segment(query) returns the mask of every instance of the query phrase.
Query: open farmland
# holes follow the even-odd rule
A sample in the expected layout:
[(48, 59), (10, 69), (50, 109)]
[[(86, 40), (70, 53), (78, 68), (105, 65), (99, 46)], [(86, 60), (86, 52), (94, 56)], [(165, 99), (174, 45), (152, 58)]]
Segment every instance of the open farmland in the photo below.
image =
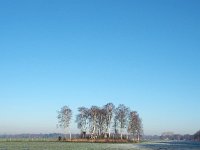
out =
[(59, 142), (0, 142), (0, 150), (106, 150), (104, 149), (109, 150), (200, 150), (200, 143), (190, 142), (159, 142), (155, 143), (135, 144), (118, 144), (98, 143), (77, 143)]
[(117, 144), (91, 143), (77, 143), (59, 142), (0, 142), (0, 150), (101, 150), (105, 149), (112, 150), (118, 149), (119, 150), (124, 150), (133, 149), (133, 144)]

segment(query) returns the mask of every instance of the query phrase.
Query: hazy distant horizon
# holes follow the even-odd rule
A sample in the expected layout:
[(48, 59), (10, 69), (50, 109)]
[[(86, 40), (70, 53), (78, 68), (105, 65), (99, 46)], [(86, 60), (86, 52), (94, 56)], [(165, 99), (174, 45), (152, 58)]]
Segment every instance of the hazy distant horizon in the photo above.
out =
[(0, 134), (63, 132), (56, 128), (57, 120), (57, 111), (66, 104), (73, 110), (73, 119), (70, 127), (73, 132), (79, 132), (74, 122), (78, 107), (82, 106), (89, 107), (93, 105), (101, 106), (111, 101), (115, 106), (123, 104), (138, 112), (143, 121), (144, 134), (149, 135), (159, 134), (170, 131), (181, 134), (193, 134), (200, 129), (200, 58), (200, 1), (196, 0), (191, 1), (173, 0), (134, 1), (130, 0), (124, 1), (120, 0), (102, 1), (62, 1), (50, 1), (46, 0), (38, 1), (29, 1), (23, 0), (15, 1), (0, 1), (0, 115)]
[[(21, 132), (17, 133), (0, 133), (0, 135), (30, 135), (28, 134), (32, 135), (43, 134), (45, 135), (46, 134), (63, 134), (70, 135), (70, 133), (65, 133), (62, 131), (56, 131), (58, 132), (54, 131), (56, 132), (31, 132), (33, 133), (29, 132), (25, 132), (19, 133)], [(171, 133), (175, 135), (193, 135), (197, 132), (193, 133), (181, 133), (183, 134), (179, 133), (170, 131), (165, 131), (167, 132), (162, 132), (157, 134), (153, 133), (155, 134), (148, 134), (144, 133), (144, 136), (160, 136), (164, 134), (169, 133), (169, 134)], [(80, 134), (80, 131), (76, 130), (74, 130), (76, 131), (72, 133), (72, 135), (75, 134)], [(88, 131), (87, 134), (90, 134)], [(112, 135), (114, 132), (111, 132)]]

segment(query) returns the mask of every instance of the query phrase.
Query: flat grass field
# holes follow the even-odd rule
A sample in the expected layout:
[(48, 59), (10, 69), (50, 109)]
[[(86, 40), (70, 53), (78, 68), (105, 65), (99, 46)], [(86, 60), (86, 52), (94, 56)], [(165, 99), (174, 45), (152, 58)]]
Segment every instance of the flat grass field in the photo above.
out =
[(1, 141), (0, 144), (0, 150), (200, 150), (200, 143), (196, 142), (151, 142), (138, 144), (134, 144), (128, 143), (121, 144), (113, 143), (115, 144), (107, 143), (80, 143), (60, 142), (25, 142), (27, 141), (21, 142), (11, 142)]
[(133, 147), (136, 147), (132, 144), (119, 144), (101, 143), (78, 143), (60, 142), (0, 142), (0, 150), (106, 150), (104, 149), (109, 150), (129, 150), (133, 149), (134, 150)]

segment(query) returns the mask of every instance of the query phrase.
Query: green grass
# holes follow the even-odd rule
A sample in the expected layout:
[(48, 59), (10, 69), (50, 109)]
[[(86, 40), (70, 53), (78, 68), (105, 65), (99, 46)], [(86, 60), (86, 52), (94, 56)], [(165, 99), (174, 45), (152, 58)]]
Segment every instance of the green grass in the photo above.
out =
[(127, 143), (121, 144), (113, 143), (115, 144), (107, 143), (87, 143), (59, 142), (55, 142), (45, 141), (47, 142), (41, 141), (10, 141), (12, 142), (6, 141), (0, 141), (0, 150), (165, 150), (163, 149), (172, 150), (200, 150), (200, 143), (194, 142), (183, 142), (185, 141), (179, 142), (146, 142), (139, 144), (135, 144)]
[(4, 141), (0, 142), (0, 150), (139, 150), (132, 144), (119, 144), (101, 143), (77, 143), (59, 142), (2, 142)]

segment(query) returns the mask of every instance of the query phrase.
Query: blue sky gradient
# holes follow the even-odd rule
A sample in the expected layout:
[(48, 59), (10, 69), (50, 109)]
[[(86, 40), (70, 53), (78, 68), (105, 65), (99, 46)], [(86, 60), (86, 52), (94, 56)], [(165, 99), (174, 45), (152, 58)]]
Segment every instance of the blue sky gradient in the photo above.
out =
[[(193, 133), (200, 129), (200, 38), (200, 0), (155, 0), (151, 1), (117, 0), (71, 0), (67, 1), (39, 0), (26, 1), (20, 0), (0, 0), (0, 7), (0, 128), (0, 134), (8, 133), (38, 133), (61, 132), (56, 126), (57, 120), (57, 111), (64, 105), (72, 107), (74, 117), (79, 106), (103, 105), (108, 102), (112, 102), (116, 105), (122, 103), (139, 112), (143, 120), (145, 134), (160, 134), (166, 131), (172, 131), (176, 133)], [(73, 132), (78, 132), (76, 125), (73, 120), (71, 128)]]

